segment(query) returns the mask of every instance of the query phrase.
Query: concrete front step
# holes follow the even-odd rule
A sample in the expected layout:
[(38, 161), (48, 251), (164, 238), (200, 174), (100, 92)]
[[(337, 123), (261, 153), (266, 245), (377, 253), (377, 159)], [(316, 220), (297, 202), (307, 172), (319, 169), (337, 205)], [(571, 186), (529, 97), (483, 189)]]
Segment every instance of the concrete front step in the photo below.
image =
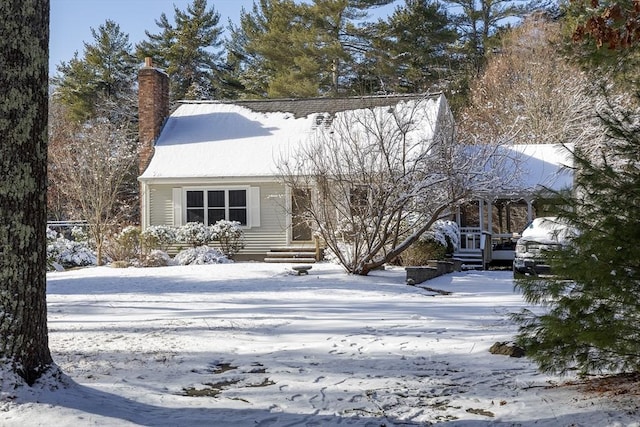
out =
[(268, 257), (264, 258), (264, 262), (269, 263), (288, 263), (307, 264), (311, 264), (316, 262), (315, 258), (295, 258), (279, 257), (275, 258)]
[(315, 248), (307, 248), (294, 247), (290, 248), (273, 248), (268, 251), (264, 260), (264, 262), (275, 263), (303, 263), (307, 264), (316, 262), (316, 255)]
[(272, 247), (268, 250), (275, 253), (278, 252), (290, 252), (294, 251), (301, 252), (315, 252), (315, 247), (307, 246), (292, 246), (290, 247)]
[(460, 252), (458, 253), (454, 253), (453, 258), (459, 261), (463, 270), (480, 270), (484, 269), (482, 254), (479, 252)]
[(281, 257), (287, 258), (308, 257), (315, 258), (315, 251), (311, 252), (302, 252), (298, 251), (284, 252), (281, 251), (277, 252), (276, 252), (271, 251), (267, 252), (266, 256), (272, 258), (283, 258)]

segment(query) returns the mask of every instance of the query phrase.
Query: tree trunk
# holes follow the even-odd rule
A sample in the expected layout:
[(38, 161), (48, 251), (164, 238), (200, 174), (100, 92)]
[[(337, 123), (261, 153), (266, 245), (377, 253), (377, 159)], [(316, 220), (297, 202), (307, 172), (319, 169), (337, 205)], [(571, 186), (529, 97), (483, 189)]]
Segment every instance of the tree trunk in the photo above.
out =
[(0, 99), (0, 219), (0, 361), (31, 385), (51, 366), (52, 360), (48, 346), (46, 295), (46, 191), (47, 151), (49, 0), (1, 0), (0, 5)]

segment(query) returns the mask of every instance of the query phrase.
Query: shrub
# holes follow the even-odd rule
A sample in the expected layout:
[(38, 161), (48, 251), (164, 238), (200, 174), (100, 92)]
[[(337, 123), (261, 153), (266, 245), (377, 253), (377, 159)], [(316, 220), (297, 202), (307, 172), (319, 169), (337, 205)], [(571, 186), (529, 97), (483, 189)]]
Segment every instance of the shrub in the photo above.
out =
[(424, 265), (430, 260), (443, 260), (448, 254), (452, 254), (458, 245), (458, 226), (454, 221), (446, 220), (438, 220), (432, 225), (431, 230), (425, 233), (405, 251), (401, 254), (401, 260), (403, 265)]
[(207, 246), (198, 246), (200, 247), (190, 248), (182, 251), (175, 256), (174, 260), (178, 265), (206, 264), (227, 263), (231, 261), (218, 249), (211, 248)]
[(170, 245), (176, 243), (177, 238), (176, 235), (176, 230), (174, 227), (162, 225), (152, 226), (148, 227), (143, 231), (141, 233), (141, 241), (145, 252), (156, 250), (166, 251)]
[(142, 257), (140, 264), (143, 267), (161, 267), (171, 265), (172, 261), (170, 257), (166, 252), (159, 250), (152, 250), (150, 253)]
[(189, 222), (177, 229), (176, 234), (176, 241), (188, 244), (195, 248), (196, 247), (205, 245), (215, 239), (213, 228), (198, 222)]
[(73, 241), (80, 242), (87, 242), (89, 241), (89, 237), (85, 228), (76, 226), (74, 226), (71, 230), (71, 236), (73, 240)]
[(70, 240), (58, 235), (54, 230), (47, 229), (47, 269), (50, 271), (56, 269), (57, 265), (66, 268), (94, 265), (98, 262), (95, 254), (89, 247), (87, 241), (78, 241)]
[(407, 250), (402, 253), (401, 258), (402, 265), (407, 266), (415, 266), (426, 265), (429, 260), (439, 260), (444, 259), (446, 252), (446, 247), (444, 246), (438, 241), (434, 239), (429, 240), (427, 239), (420, 239), (413, 243)]
[(111, 261), (121, 261), (130, 263), (135, 260), (139, 259), (141, 254), (140, 235), (140, 228), (133, 226), (127, 226), (118, 234), (109, 241), (106, 248), (106, 252)]
[(456, 222), (449, 220), (436, 220), (431, 228), (433, 234), (433, 238), (445, 246), (447, 254), (452, 254), (459, 243), (459, 229)]
[(231, 221), (221, 220), (212, 225), (213, 237), (219, 243), (221, 251), (230, 259), (244, 247), (244, 233), (240, 227), (240, 223), (236, 221)]
[(131, 266), (130, 262), (128, 261), (114, 261), (109, 264), (109, 265), (114, 268), (127, 268)]

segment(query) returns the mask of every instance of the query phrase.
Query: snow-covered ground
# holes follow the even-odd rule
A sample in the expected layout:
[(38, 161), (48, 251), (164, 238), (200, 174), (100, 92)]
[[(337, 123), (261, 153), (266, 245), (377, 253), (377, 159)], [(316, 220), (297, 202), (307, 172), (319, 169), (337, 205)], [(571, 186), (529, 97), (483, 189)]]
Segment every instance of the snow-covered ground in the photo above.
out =
[(517, 329), (507, 316), (525, 305), (513, 286), (510, 272), (465, 272), (443, 276), (423, 284), (454, 293), (443, 295), (404, 284), (404, 269), (373, 272), (369, 277), (353, 277), (330, 264), (316, 264), (307, 276), (292, 275), (287, 265), (250, 263), (135, 269), (96, 267), (48, 274), (50, 346), (55, 360), (66, 374), (67, 387), (51, 391), (49, 387), (3, 389), (0, 405), (0, 426), (110, 426), (133, 425), (158, 426), (413, 426), (448, 421), (447, 426), (640, 426), (640, 410), (636, 395), (588, 394), (581, 386), (564, 384), (565, 378), (541, 375), (529, 360), (489, 354), (488, 348), (497, 341), (508, 341)]

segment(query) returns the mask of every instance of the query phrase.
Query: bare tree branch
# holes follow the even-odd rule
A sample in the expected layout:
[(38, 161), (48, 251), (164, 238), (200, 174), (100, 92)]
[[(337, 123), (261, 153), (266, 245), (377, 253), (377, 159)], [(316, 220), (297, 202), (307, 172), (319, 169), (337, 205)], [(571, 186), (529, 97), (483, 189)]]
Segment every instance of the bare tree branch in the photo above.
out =
[(286, 185), (295, 190), (313, 189), (314, 195), (303, 217), (320, 235), (336, 259), (348, 272), (362, 275), (396, 258), (423, 234), (435, 221), (452, 212), (453, 208), (467, 200), (482, 189), (500, 187), (498, 172), (487, 167), (498, 164), (495, 147), (488, 145), (471, 148), (456, 143), (453, 119), (444, 98), (403, 102), (393, 107), (355, 110), (336, 114), (330, 124), (319, 124), (314, 135), (289, 158), (280, 162), (281, 176)]

